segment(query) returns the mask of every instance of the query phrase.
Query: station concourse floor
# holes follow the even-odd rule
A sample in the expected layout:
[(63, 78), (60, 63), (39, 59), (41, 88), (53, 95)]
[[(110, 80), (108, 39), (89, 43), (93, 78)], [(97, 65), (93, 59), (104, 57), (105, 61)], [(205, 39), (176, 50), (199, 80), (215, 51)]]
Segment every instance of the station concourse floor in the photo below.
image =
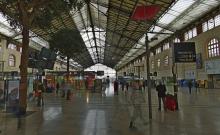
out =
[(220, 89), (201, 89), (197, 90), (193, 89), (191, 96), (186, 88), (181, 88), (178, 93), (179, 110), (174, 112), (170, 111), (158, 111), (158, 104), (157, 95), (154, 89), (152, 91), (152, 99), (153, 119), (149, 122), (148, 115), (148, 107), (144, 102), (142, 105), (146, 123), (142, 123), (139, 119), (136, 124), (136, 128), (129, 129), (130, 114), (129, 111), (129, 104), (124, 101), (124, 93), (120, 91), (119, 95), (114, 95), (112, 85), (110, 85), (103, 94), (84, 91), (74, 91), (70, 101), (55, 95), (54, 93), (50, 94), (45, 94), (45, 105), (42, 107), (36, 107), (34, 103), (29, 103), (28, 112), (27, 117), (17, 118), (12, 115), (2, 112), (0, 114), (0, 135), (220, 135)]

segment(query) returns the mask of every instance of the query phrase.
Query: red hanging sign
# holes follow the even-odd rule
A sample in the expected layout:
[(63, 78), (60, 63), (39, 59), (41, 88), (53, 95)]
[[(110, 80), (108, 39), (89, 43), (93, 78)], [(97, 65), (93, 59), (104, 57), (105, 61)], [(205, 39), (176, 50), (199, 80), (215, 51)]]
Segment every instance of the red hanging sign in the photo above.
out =
[(132, 20), (152, 20), (160, 10), (161, 8), (161, 6), (159, 5), (152, 5), (146, 6), (142, 5), (144, 6), (137, 6), (133, 13), (131, 17)]

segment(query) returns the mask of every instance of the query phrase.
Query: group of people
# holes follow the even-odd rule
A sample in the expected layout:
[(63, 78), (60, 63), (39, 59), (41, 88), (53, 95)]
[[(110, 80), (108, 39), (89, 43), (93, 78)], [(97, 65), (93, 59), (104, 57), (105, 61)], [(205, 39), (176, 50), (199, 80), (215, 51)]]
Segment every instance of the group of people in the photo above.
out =
[(64, 98), (66, 97), (66, 100), (70, 100), (71, 92), (71, 88), (72, 90), (71, 84), (67, 81), (68, 82), (63, 81), (61, 84), (61, 86), (60, 88), (58, 81), (56, 85), (57, 87), (56, 86), (57, 91), (56, 89), (57, 93), (55, 94), (59, 95), (59, 90), (61, 90), (61, 97)]
[(114, 83), (114, 91), (115, 95), (118, 95), (119, 89), (120, 84), (121, 86), (121, 90), (124, 91), (126, 86), (126, 91), (128, 91), (129, 85), (129, 83), (127, 82), (120, 82), (117, 80), (115, 80)]
[(199, 85), (197, 81), (192, 82), (192, 80), (189, 80), (187, 83), (187, 85), (189, 89), (189, 94), (193, 93), (192, 92), (192, 87), (194, 86), (196, 89), (196, 91), (199, 87)]
[[(37, 102), (37, 106), (43, 106), (44, 104), (44, 92), (46, 91), (46, 87), (40, 80), (36, 80), (34, 84), (34, 97), (35, 97)], [(67, 100), (70, 100), (71, 90), (71, 86), (70, 84), (65, 82), (64, 80), (61, 84), (58, 81), (56, 84), (56, 88), (55, 92), (57, 96), (58, 95), (61, 93), (61, 97), (65, 98), (65, 96)]]

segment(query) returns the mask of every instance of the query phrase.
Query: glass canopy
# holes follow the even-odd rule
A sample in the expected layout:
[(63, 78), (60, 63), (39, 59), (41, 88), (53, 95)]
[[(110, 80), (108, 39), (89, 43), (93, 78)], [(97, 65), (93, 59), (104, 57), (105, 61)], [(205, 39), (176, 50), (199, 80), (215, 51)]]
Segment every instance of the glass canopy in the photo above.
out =
[[(153, 41), (150, 44), (150, 46), (153, 46), (159, 43), (165, 39), (170, 36), (176, 31), (181, 29), (195, 20), (205, 14), (212, 9), (216, 7), (220, 4), (220, 1), (216, 0), (204, 0), (200, 1), (192, 0), (176, 0), (158, 20), (156, 24), (151, 27), (150, 31), (154, 32), (167, 33), (172, 33), (170, 34), (153, 34), (149, 33), (147, 38), (151, 39), (155, 37), (159, 40)], [(115, 67), (119, 68), (126, 64), (130, 61), (134, 59), (145, 52), (145, 48), (143, 40), (144, 41), (145, 41), (144, 36), (138, 41), (143, 43), (139, 50), (137, 49), (135, 53), (134, 52), (133, 48), (128, 52), (126, 56), (124, 56), (120, 62)], [(131, 56), (133, 57), (127, 57), (127, 55)]]
[[(67, 13), (65, 11), (58, 19), (53, 21), (53, 27), (46, 31), (41, 29), (32, 29), (30, 34), (33, 35), (32, 41), (39, 44), (41, 46), (48, 46), (48, 43), (44, 40), (50, 40), (50, 35), (48, 34), (54, 33), (63, 28), (68, 28), (77, 30), (81, 36), (84, 42), (83, 46), (85, 51), (74, 59), (78, 63), (85, 68), (89, 67), (95, 64), (100, 63), (112, 68), (120, 68), (129, 62), (145, 52), (145, 33), (148, 32), (148, 37), (150, 41), (150, 46), (153, 47), (165, 39), (171, 36), (172, 34), (181, 29), (215, 8), (220, 4), (220, 0), (146, 0), (126, 0), (122, 1), (114, 0), (92, 0), (89, 2), (85, 2), (80, 10), (74, 9)], [(151, 21), (145, 22), (139, 22), (129, 19), (137, 5), (151, 5), (156, 4), (161, 5), (161, 10)], [(8, 25), (6, 20), (0, 14), (0, 32), (5, 35), (17, 39), (21, 38), (18, 30), (14, 30)], [(156, 37), (158, 40), (151, 41), (151, 39), (155, 39)], [(36, 35), (43, 37), (41, 38), (37, 37)]]

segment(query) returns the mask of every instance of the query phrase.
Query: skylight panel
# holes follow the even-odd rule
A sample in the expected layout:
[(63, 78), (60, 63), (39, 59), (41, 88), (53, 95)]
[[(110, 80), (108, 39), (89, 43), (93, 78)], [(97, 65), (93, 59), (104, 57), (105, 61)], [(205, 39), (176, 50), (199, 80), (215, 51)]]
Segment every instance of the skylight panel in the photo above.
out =
[(207, 5), (214, 5), (219, 4), (219, 0), (204, 0), (203, 3)]
[[(162, 31), (165, 33), (167, 33), (173, 34), (174, 32), (167, 30)], [(165, 35), (166, 35), (167, 34), (165, 34)]]
[(89, 39), (93, 39), (93, 33), (92, 32), (88, 32), (88, 35)]
[(159, 23), (167, 25), (173, 21), (177, 18), (177, 16), (181, 14), (193, 4), (197, 1), (195, 0), (178, 0), (168, 11), (167, 13), (163, 15), (163, 17), (157, 22)]
[(1, 25), (0, 23), (0, 33), (4, 34), (5, 35), (10, 37), (14, 35), (16, 33), (14, 32), (9, 28), (3, 24)]
[[(43, 39), (39, 37), (34, 33), (31, 31), (29, 32), (31, 36), (34, 36), (30, 38), (32, 39), (31, 40), (39, 44), (44, 47), (49, 47), (49, 43)], [(21, 34), (21, 36), (22, 36), (22, 35)]]
[(184, 12), (184, 11), (190, 7), (190, 6), (196, 2), (196, 0), (178, 0), (170, 10), (176, 11), (180, 13)]
[(6, 26), (11, 28), (11, 27), (7, 20), (3, 15), (4, 14), (0, 13), (0, 23), (5, 24), (3, 25), (7, 25)]
[(84, 33), (80, 33), (83, 40), (86, 41), (89, 39), (87, 35), (87, 33), (83, 32)]
[(168, 13), (164, 15), (158, 22), (159, 23), (167, 25), (173, 21), (175, 18), (176, 20), (176, 16), (172, 15)]
[(86, 42), (84, 41), (87, 48), (91, 47), (90, 46), (90, 42)]
[(160, 26), (155, 26), (155, 27), (153, 31), (154, 32), (159, 32), (164, 28), (158, 27)]
[(156, 34), (148, 33), (148, 39), (149, 39), (153, 38)]
[(136, 48), (140, 48), (144, 45), (137, 44), (136, 47)]

